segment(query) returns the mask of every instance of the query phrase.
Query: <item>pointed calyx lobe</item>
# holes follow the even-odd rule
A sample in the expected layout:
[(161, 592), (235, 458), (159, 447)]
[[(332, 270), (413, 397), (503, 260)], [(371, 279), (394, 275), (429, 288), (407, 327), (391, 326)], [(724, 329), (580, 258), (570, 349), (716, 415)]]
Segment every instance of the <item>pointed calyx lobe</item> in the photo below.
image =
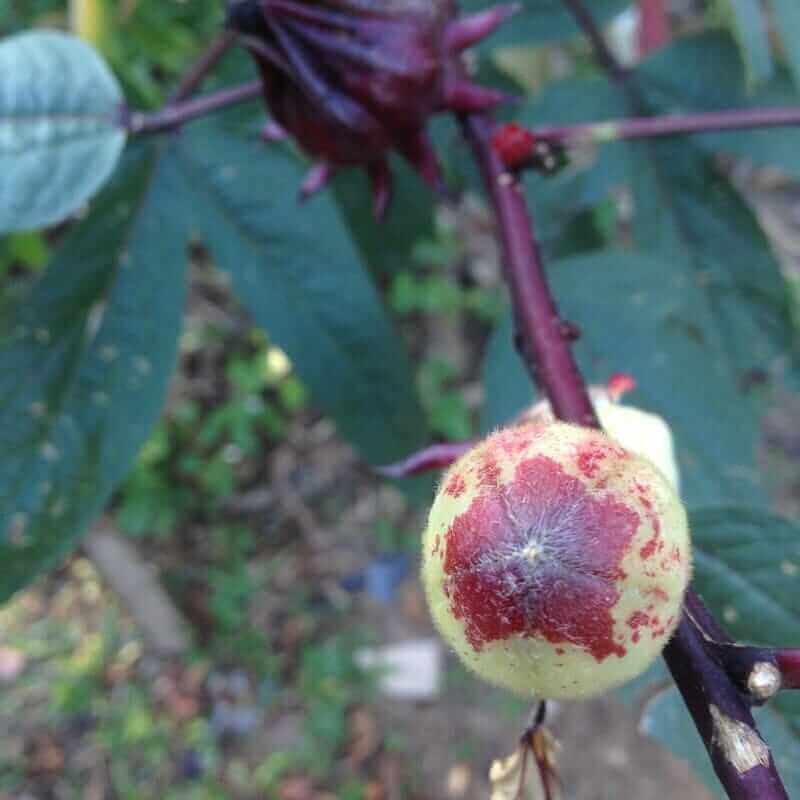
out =
[(423, 579), (434, 620), (466, 664), (488, 680), (538, 697), (577, 697), (595, 694), (637, 675), (658, 655), (677, 623), (691, 565), (685, 511), (670, 485), (650, 462), (633, 455), (599, 432), (558, 423), (513, 427), (493, 435), (457, 462), (445, 477), (432, 507), (423, 545)]
[(242, 34), (243, 40), (257, 62), (262, 77), (265, 100), (275, 120), (311, 157), (326, 164), (330, 173), (342, 166), (365, 166), (372, 181), (377, 211), (386, 206), (389, 192), (387, 156), (393, 149), (406, 158), (435, 189), (443, 188), (438, 163), (424, 129), (430, 115), (444, 110), (469, 111), (490, 108), (506, 99), (502, 93), (474, 85), (465, 79), (458, 60), (460, 51), (486, 37), (517, 8), (507, 5), (457, 20), (453, 0), (237, 0), (229, 6), (228, 25)]

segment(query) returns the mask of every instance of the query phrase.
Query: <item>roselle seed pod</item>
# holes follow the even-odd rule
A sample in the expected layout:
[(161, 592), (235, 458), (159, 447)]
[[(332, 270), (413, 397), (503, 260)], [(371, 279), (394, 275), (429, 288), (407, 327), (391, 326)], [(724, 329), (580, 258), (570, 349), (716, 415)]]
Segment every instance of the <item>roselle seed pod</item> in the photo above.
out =
[(318, 163), (302, 187), (301, 196), (306, 197), (324, 186), (336, 170), (344, 166), (363, 166), (371, 177), (376, 214), (383, 214), (390, 197), (391, 181), (387, 157), (393, 149), (405, 157), (434, 188), (442, 189), (442, 178), (437, 159), (424, 129), (430, 116), (442, 110), (469, 111), (488, 109), (507, 99), (506, 94), (468, 82), (459, 61), (461, 51), (493, 32), (518, 6), (503, 6), (458, 19), (454, 0), (236, 0), (229, 6), (228, 25), (244, 35), (244, 42), (256, 61), (262, 79), (265, 100), (276, 121)]
[(519, 424), (493, 434), (461, 458), (445, 474), (434, 501), (423, 540), (422, 577), (432, 617), (440, 632), (468, 667), (488, 681), (525, 695), (543, 698), (578, 698), (598, 694), (643, 672), (660, 653), (677, 624), (692, 566), (686, 512), (670, 482), (650, 461), (627, 450), (599, 431), (556, 422)]

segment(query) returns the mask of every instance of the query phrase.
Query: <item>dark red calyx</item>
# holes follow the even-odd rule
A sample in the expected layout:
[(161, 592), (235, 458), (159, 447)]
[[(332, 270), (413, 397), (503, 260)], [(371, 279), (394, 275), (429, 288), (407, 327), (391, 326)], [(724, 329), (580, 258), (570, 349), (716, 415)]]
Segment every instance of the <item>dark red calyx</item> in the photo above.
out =
[(255, 59), (261, 73), (266, 103), (277, 123), (291, 135), (308, 155), (322, 163), (305, 187), (322, 186), (319, 176), (343, 166), (365, 166), (372, 181), (376, 212), (383, 213), (391, 193), (387, 157), (392, 150), (402, 154), (434, 189), (441, 192), (444, 186), (437, 158), (424, 130), (429, 117), (443, 110), (470, 111), (489, 109), (508, 98), (503, 93), (471, 84), (465, 77), (458, 60), (460, 51), (486, 37), (518, 7), (502, 6), (457, 20), (453, 0), (388, 0), (368, 2), (364, 0), (236, 0), (228, 11), (228, 26), (243, 34), (243, 42)]

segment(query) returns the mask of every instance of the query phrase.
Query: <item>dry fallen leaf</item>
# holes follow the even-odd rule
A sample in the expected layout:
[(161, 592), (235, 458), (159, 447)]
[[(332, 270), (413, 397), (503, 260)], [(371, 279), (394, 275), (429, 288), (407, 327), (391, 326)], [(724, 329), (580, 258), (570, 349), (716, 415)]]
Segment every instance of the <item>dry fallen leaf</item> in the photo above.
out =
[(540, 727), (531, 733), (525, 735), (517, 750), (505, 758), (493, 761), (489, 773), (491, 788), (490, 800), (563, 800), (564, 794), (555, 769), (555, 753), (557, 749), (557, 741), (545, 727)]

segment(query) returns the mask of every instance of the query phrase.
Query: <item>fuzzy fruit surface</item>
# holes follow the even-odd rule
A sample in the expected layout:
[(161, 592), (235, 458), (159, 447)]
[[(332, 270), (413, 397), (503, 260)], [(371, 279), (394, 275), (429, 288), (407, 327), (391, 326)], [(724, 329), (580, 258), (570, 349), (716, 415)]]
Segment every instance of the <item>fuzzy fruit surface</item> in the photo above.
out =
[(647, 460), (628, 451), (601, 432), (559, 423), (518, 425), (495, 433), (456, 462), (445, 475), (431, 509), (423, 541), (422, 577), (431, 613), (441, 633), (468, 667), (487, 680), (522, 694), (546, 698), (578, 698), (598, 694), (643, 672), (662, 650), (678, 622), (692, 565), (686, 513), (670, 482)]
[[(652, 412), (619, 402), (610, 387), (600, 386), (590, 386), (590, 398), (604, 432), (626, 449), (647, 459), (658, 467), (676, 490), (680, 492), (680, 476), (671, 429), (663, 418)], [(516, 420), (516, 424), (537, 423), (554, 423), (555, 417), (548, 401), (544, 398), (524, 411)]]

